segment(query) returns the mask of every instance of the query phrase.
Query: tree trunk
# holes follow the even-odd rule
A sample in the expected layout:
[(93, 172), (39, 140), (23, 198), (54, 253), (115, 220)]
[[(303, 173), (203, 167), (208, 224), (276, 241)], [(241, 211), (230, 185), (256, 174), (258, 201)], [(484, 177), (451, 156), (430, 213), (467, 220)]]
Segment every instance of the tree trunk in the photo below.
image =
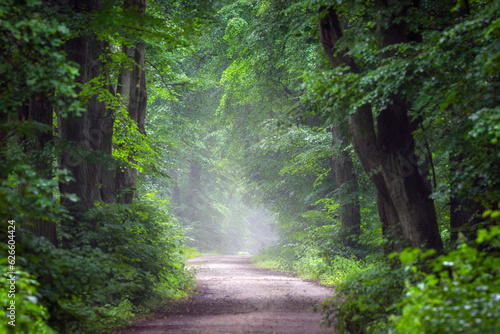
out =
[(338, 189), (340, 190), (339, 195), (339, 212), (341, 227), (344, 233), (344, 245), (352, 247), (357, 247), (358, 243), (357, 241), (360, 234), (361, 217), (360, 214), (360, 207), (358, 195), (358, 184), (356, 175), (354, 173), (352, 160), (348, 153), (344, 150), (347, 146), (349, 142), (347, 136), (343, 135), (342, 131), (339, 125), (332, 126), (332, 144), (335, 149), (332, 159), (333, 168)]
[[(109, 181), (103, 176), (105, 169), (102, 163), (92, 162), (89, 157), (93, 150), (111, 154), (112, 125), (113, 121), (111, 113), (104, 102), (98, 101), (97, 96), (93, 96), (84, 107), (85, 111), (80, 117), (66, 118), (60, 118), (59, 134), (61, 139), (73, 146), (63, 152), (60, 161), (61, 168), (68, 169), (75, 180), (66, 184), (60, 183), (60, 193), (76, 194), (81, 201), (74, 203), (63, 198), (61, 204), (69, 208), (71, 212), (84, 212), (93, 207), (95, 202), (103, 201), (101, 188), (103, 180), (109, 187)], [(102, 63), (98, 58), (105, 45), (89, 37), (77, 37), (66, 42), (66, 51), (70, 60), (74, 61), (80, 65), (80, 73), (78, 81), (83, 84), (101, 75)], [(107, 195), (113, 190), (104, 188)]]
[[(380, 218), (387, 224), (394, 225), (396, 220), (393, 216), (395, 211), (404, 237), (415, 247), (425, 246), (431, 248), (442, 249), (442, 244), (437, 225), (437, 221), (433, 202), (429, 197), (430, 193), (416, 166), (413, 137), (411, 131), (407, 113), (408, 109), (408, 103), (397, 96), (393, 96), (393, 101), (377, 118), (377, 132), (376, 134), (371, 106), (367, 105), (361, 106), (350, 119), (350, 130), (354, 147), (360, 159), (364, 169), (375, 185), (379, 194), (379, 211), (385, 216)], [(353, 58), (349, 56), (345, 52), (336, 52), (335, 43), (343, 36), (337, 14), (333, 8), (321, 7), (320, 11), (327, 14), (319, 20), (321, 42), (330, 60), (335, 67), (344, 64), (349, 66), (351, 71), (355, 73), (360, 72)], [(405, 42), (407, 37), (406, 23), (403, 21), (399, 23), (392, 22), (389, 27), (384, 33), (384, 46), (397, 43)]]
[[(111, 157), (114, 114), (112, 110), (108, 109), (105, 102), (99, 101), (98, 95), (90, 96), (88, 102), (82, 107), (85, 109), (81, 116), (69, 118), (58, 117), (59, 127), (59, 138), (67, 145), (67, 149), (62, 152), (59, 163), (60, 168), (68, 170), (75, 181), (59, 184), (60, 194), (74, 194), (80, 199), (76, 203), (63, 197), (60, 204), (67, 208), (72, 216), (76, 217), (94, 207), (95, 202), (116, 202), (113, 175), (114, 171), (110, 170), (112, 163)], [(98, 41), (96, 37), (88, 34), (70, 39), (65, 45), (65, 50), (68, 55), (68, 59), (77, 63), (80, 69), (77, 81), (82, 85), (100, 76), (105, 79), (108, 74), (103, 72), (103, 62), (99, 58), (108, 45), (104, 42)], [(100, 8), (100, 2), (96, 0), (74, 0), (67, 3), (75, 13), (92, 13)], [(70, 234), (75, 226), (75, 221), (63, 220), (61, 224), (64, 232)], [(107, 155), (106, 159), (101, 157)]]
[(381, 112), (377, 120), (377, 135), (382, 155), (381, 166), (385, 182), (397, 212), (404, 236), (409, 239), (413, 247), (420, 247), (425, 244), (426, 248), (442, 249), (442, 244), (437, 223), (437, 219), (433, 200), (430, 197), (431, 193), (418, 169), (415, 157), (414, 142), (410, 127), (407, 111), (406, 103), (398, 97), (393, 97), (394, 103)]
[(382, 232), (383, 236), (387, 239), (387, 243), (384, 244), (384, 253), (389, 254), (394, 251), (399, 251), (403, 250), (406, 245), (407, 241), (403, 240), (403, 235), (397, 212), (391, 199), (383, 197), (379, 191), (377, 200), (379, 216), (380, 220), (382, 223)]
[[(53, 138), (52, 131), (50, 130), (45, 132), (37, 131), (36, 142), (29, 149), (35, 150), (41, 153), (43, 155), (37, 157), (35, 163), (35, 167), (39, 174), (47, 179), (53, 178), (52, 171), (52, 153), (49, 157), (44, 156), (47, 145)], [(32, 98), (30, 102), (28, 119), (52, 127), (53, 115), (53, 108), (46, 96), (38, 95)], [(31, 219), (30, 223), (26, 228), (38, 237), (44, 237), (51, 242), (54, 246), (58, 246), (57, 232), (55, 222), (39, 219)]]
[[(145, 46), (141, 43), (132, 48), (123, 46), (123, 50), (129, 57), (134, 59), (135, 65), (132, 70), (123, 68), (119, 79), (117, 91), (121, 96), (123, 104), (127, 107), (127, 112), (130, 119), (136, 123), (140, 132), (144, 135), (146, 134), (144, 127), (147, 103), (147, 99), (146, 80), (144, 68), (145, 62)], [(116, 172), (116, 189), (120, 196), (118, 200), (122, 203), (132, 203), (134, 197), (137, 181), (138, 171), (132, 167), (121, 168), (119, 167)], [(147, 0), (127, 0), (124, 4), (124, 11), (137, 11), (144, 16), (147, 4)], [(133, 157), (129, 157), (129, 161), (133, 161)]]

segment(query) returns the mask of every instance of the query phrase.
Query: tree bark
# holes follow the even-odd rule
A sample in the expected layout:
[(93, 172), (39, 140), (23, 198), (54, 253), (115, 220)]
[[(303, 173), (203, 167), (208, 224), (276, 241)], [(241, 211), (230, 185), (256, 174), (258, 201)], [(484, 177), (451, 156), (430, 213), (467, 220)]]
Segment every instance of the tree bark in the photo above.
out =
[[(96, 202), (116, 202), (112, 165), (112, 142), (114, 118), (114, 112), (106, 106), (105, 101), (99, 101), (97, 94), (90, 97), (87, 103), (83, 106), (84, 110), (80, 116), (69, 118), (58, 117), (59, 127), (59, 138), (67, 145), (67, 149), (62, 152), (59, 163), (61, 169), (67, 169), (75, 180), (67, 183), (60, 182), (59, 187), (61, 194), (74, 194), (80, 199), (76, 203), (64, 197), (61, 198), (61, 205), (66, 207), (72, 216), (76, 217), (94, 207)], [(82, 85), (93, 79), (100, 77), (105, 79), (108, 75), (103, 71), (104, 65), (100, 56), (108, 46), (106, 42), (98, 41), (95, 35), (88, 33), (83, 36), (78, 36), (66, 42), (65, 49), (69, 60), (76, 62), (81, 67), (76, 81)], [(100, 9), (100, 1), (94, 0), (71, 0), (67, 5), (76, 13), (88, 14)], [(74, 221), (63, 220), (61, 224), (64, 232), (71, 234), (76, 225)], [(103, 159), (102, 155), (110, 157)]]
[(342, 133), (342, 128), (338, 125), (332, 126), (332, 144), (336, 149), (332, 157), (332, 161), (335, 178), (339, 191), (339, 214), (341, 226), (344, 233), (344, 245), (357, 248), (358, 244), (357, 240), (360, 234), (361, 219), (360, 212), (360, 207), (358, 195), (358, 185), (357, 176), (355, 175), (352, 160), (348, 153), (344, 150), (347, 146), (349, 142), (347, 136)]
[[(119, 79), (117, 91), (121, 96), (123, 104), (126, 106), (128, 115), (137, 125), (141, 134), (146, 135), (144, 124), (146, 114), (147, 100), (146, 79), (144, 67), (145, 63), (145, 47), (143, 43), (138, 43), (135, 47), (131, 48), (123, 46), (123, 50), (129, 58), (133, 59), (135, 64), (132, 70), (123, 68)], [(122, 203), (132, 203), (134, 197), (137, 181), (138, 171), (132, 167), (121, 168), (119, 167), (116, 172), (116, 187), (117, 191), (120, 195), (119, 200)], [(124, 4), (124, 11), (137, 11), (144, 16), (147, 4), (147, 0), (127, 0)], [(133, 157), (129, 157), (129, 161), (133, 161)]]
[[(84, 106), (85, 110), (80, 117), (66, 118), (60, 118), (59, 134), (61, 139), (74, 146), (62, 153), (60, 162), (61, 168), (68, 169), (75, 180), (66, 184), (60, 183), (60, 193), (76, 194), (80, 199), (76, 204), (63, 198), (61, 203), (74, 212), (84, 212), (93, 207), (95, 202), (102, 202), (103, 198), (101, 189), (104, 181), (109, 186), (108, 178), (102, 174), (108, 174), (103, 163), (93, 162), (88, 157), (94, 151), (111, 154), (112, 125), (113, 121), (112, 115), (105, 103), (98, 100), (97, 96), (93, 96), (88, 103)], [(101, 74), (102, 66), (99, 56), (103, 50), (104, 45), (91, 37), (77, 37), (66, 42), (66, 51), (70, 60), (74, 61), (80, 65), (80, 73), (78, 81), (83, 84), (95, 78)], [(110, 195), (113, 191), (104, 187), (108, 201)]]
[[(380, 218), (385, 224), (396, 225), (394, 213), (397, 213), (397, 221), (400, 225), (404, 238), (408, 240), (414, 248), (424, 245), (429, 248), (442, 249), (442, 244), (437, 225), (437, 221), (433, 201), (429, 198), (430, 192), (416, 166), (413, 138), (408, 117), (408, 103), (397, 95), (392, 97), (392, 102), (377, 118), (377, 132), (376, 134), (371, 106), (367, 105), (361, 106), (350, 119), (350, 131), (354, 148), (360, 159), (364, 169), (375, 185), (379, 194), (379, 211), (385, 216)], [(347, 55), (345, 51), (336, 53), (335, 46), (336, 42), (342, 37), (342, 32), (337, 14), (333, 8), (321, 7), (320, 11), (326, 15), (319, 20), (320, 32), (320, 39), (328, 57), (334, 66), (338, 66), (342, 64), (349, 66), (351, 71), (355, 73), (360, 72), (353, 58)], [(408, 34), (404, 20), (396, 24), (394, 18), (389, 27), (384, 33), (383, 46), (397, 43), (406, 42)]]
[[(50, 130), (45, 132), (37, 131), (36, 142), (29, 149), (35, 150), (41, 153), (43, 155), (37, 157), (35, 163), (36, 170), (45, 178), (49, 179), (53, 177), (52, 172), (52, 156), (49, 157), (43, 156), (45, 150), (49, 142), (53, 140), (52, 130)], [(52, 127), (53, 115), (53, 108), (46, 96), (41, 94), (33, 97), (30, 102), (28, 119), (32, 120), (45, 125)], [(57, 247), (58, 243), (56, 226), (54, 222), (41, 219), (31, 219), (31, 220), (26, 229), (30, 231), (35, 235), (39, 237), (44, 237)]]

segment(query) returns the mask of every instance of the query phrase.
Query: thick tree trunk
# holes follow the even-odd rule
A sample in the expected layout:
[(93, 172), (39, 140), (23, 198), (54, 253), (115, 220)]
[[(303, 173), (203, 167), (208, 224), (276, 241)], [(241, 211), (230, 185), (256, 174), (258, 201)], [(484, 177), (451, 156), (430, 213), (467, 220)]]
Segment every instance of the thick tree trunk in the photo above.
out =
[[(374, 183), (379, 194), (379, 211), (385, 216), (380, 218), (386, 224), (395, 224), (394, 212), (397, 212), (397, 219), (404, 237), (415, 247), (425, 246), (431, 248), (442, 249), (442, 244), (437, 225), (437, 221), (433, 202), (429, 197), (430, 193), (414, 161), (414, 144), (407, 113), (409, 105), (398, 96), (393, 96), (393, 101), (377, 118), (377, 134), (375, 130), (371, 106), (367, 105), (360, 107), (350, 120), (350, 130), (354, 147), (360, 159), (364, 169)], [(319, 20), (320, 32), (320, 38), (326, 53), (334, 66), (344, 64), (349, 66), (351, 72), (360, 73), (354, 60), (344, 52), (336, 52), (335, 43), (343, 36), (337, 14), (333, 8), (322, 7), (320, 11), (327, 14)], [(407, 36), (406, 23), (392, 23), (384, 33), (384, 46), (406, 41)]]
[(353, 170), (353, 165), (352, 160), (348, 153), (344, 150), (347, 146), (349, 142), (347, 136), (343, 135), (342, 130), (337, 124), (332, 127), (332, 145), (336, 148), (332, 157), (332, 161), (335, 178), (339, 191), (339, 214), (341, 226), (344, 233), (344, 245), (352, 247), (357, 247), (357, 241), (360, 234), (361, 217), (360, 214), (360, 207), (358, 195), (358, 185), (357, 178)]
[(378, 131), (377, 135), (382, 153), (381, 166), (385, 182), (397, 212), (404, 236), (411, 241), (412, 247), (420, 247), (424, 244), (430, 248), (438, 249), (443, 248), (438, 228), (434, 202), (430, 197), (431, 193), (419, 171), (416, 163), (413, 137), (410, 128), (406, 105), (397, 97), (393, 97), (394, 103), (381, 112), (377, 120)]
[[(60, 182), (60, 189), (61, 193), (75, 194), (80, 198), (80, 202), (74, 203), (63, 198), (61, 204), (69, 208), (71, 212), (84, 212), (93, 207), (94, 203), (102, 201), (102, 182), (110, 183), (102, 176), (105, 169), (101, 163), (93, 162), (88, 158), (92, 150), (111, 154), (112, 117), (104, 102), (98, 101), (97, 96), (93, 96), (88, 103), (84, 106), (85, 110), (80, 117), (66, 118), (60, 118), (59, 134), (61, 139), (74, 146), (63, 152), (60, 162), (61, 168), (68, 169), (75, 180), (66, 184)], [(78, 79), (82, 84), (97, 77), (100, 73), (102, 64), (98, 57), (103, 49), (103, 44), (91, 38), (78, 37), (66, 42), (66, 51), (70, 60), (77, 62), (80, 66), (80, 75)], [(107, 193), (113, 190), (104, 188)]]
[[(46, 179), (52, 178), (52, 154), (47, 154), (46, 150), (48, 144), (53, 138), (51, 129), (45, 131), (36, 131), (36, 135), (33, 141), (29, 140), (25, 137), (20, 139), (20, 143), (28, 154), (30, 154), (31, 160), (38, 175)], [(51, 105), (45, 95), (37, 94), (23, 106), (19, 108), (18, 113), (19, 117), (19, 121), (23, 122), (29, 120), (51, 127), (52, 125), (53, 110)], [(54, 222), (36, 218), (32, 218), (22, 223), (24, 228), (39, 237), (44, 237), (57, 247), (58, 244), (56, 226)], [(20, 183), (16, 185), (20, 196), (23, 196), (23, 191), (27, 184)]]
[[(123, 45), (123, 50), (130, 58), (134, 60), (135, 64), (132, 70), (124, 68), (120, 76), (118, 84), (117, 92), (121, 95), (123, 104), (127, 107), (128, 116), (136, 123), (140, 132), (144, 135), (146, 134), (144, 127), (147, 103), (146, 77), (144, 69), (145, 61), (145, 48), (144, 44), (138, 44), (133, 48), (129, 48)], [(136, 188), (138, 172), (136, 169), (128, 167), (126, 168), (118, 168), (116, 174), (116, 188), (119, 195), (119, 201), (122, 203), (132, 203)], [(124, 4), (124, 11), (136, 11), (141, 14), (145, 14), (147, 4), (147, 0), (127, 0)], [(132, 156), (128, 159), (132, 162)]]
[[(106, 202), (111, 203), (116, 201), (114, 182), (111, 157), (114, 114), (112, 110), (108, 109), (105, 102), (99, 101), (98, 96), (94, 94), (83, 107), (85, 111), (79, 117), (67, 118), (58, 117), (59, 127), (59, 137), (68, 147), (62, 152), (59, 163), (60, 167), (69, 171), (74, 180), (68, 183), (59, 183), (60, 194), (75, 194), (80, 200), (75, 203), (63, 197), (60, 203), (69, 210), (70, 214), (76, 217), (94, 207), (95, 202)], [(104, 42), (98, 41), (96, 36), (87, 35), (73, 38), (65, 44), (65, 50), (68, 55), (68, 59), (77, 63), (81, 67), (77, 81), (82, 85), (100, 76), (108, 76), (103, 71), (103, 63), (99, 58), (108, 45)], [(100, 1), (94, 0), (74, 0), (67, 3), (73, 11), (79, 13), (92, 13), (100, 8)], [(74, 221), (64, 220), (61, 225), (65, 233), (71, 233), (75, 225)], [(100, 157), (95, 155), (109, 155), (109, 159)]]

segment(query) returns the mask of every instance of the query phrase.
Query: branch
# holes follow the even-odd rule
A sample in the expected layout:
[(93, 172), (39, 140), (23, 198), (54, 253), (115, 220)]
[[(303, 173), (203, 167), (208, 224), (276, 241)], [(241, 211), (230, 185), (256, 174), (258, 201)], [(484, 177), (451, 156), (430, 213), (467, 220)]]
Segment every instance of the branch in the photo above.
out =
[(287, 94), (291, 96), (295, 99), (299, 100), (300, 99), (300, 95), (302, 95), (305, 89), (300, 90), (300, 92), (299, 96), (296, 96), (293, 91), (292, 91), (288, 88), (285, 85), (281, 80), (281, 76), (280, 78), (279, 76), (278, 81), (282, 86), (286, 94)]
[(160, 78), (164, 85), (169, 88), (174, 88), (172, 87), (183, 85), (181, 82), (181, 84), (169, 83), (166, 82), (165, 79), (162, 74), (160, 69), (158, 69), (155, 65), (150, 62), (146, 60), (145, 59), (145, 63), (147, 63), (157, 71)]
[[(430, 161), (431, 166), (432, 170), (433, 177), (434, 189), (437, 189), (437, 185), (435, 168), (434, 166), (432, 154), (428, 143), (427, 138), (424, 137), (425, 142), (425, 146), (428, 154), (428, 158)], [(424, 127), (422, 123), (420, 123), (421, 128), (423, 132), (425, 131)]]
[(338, 67), (344, 64), (350, 67), (351, 72), (358, 73), (360, 72), (353, 58), (347, 54), (348, 50), (340, 51), (341, 50), (336, 50), (335, 45), (343, 35), (338, 16), (336, 12), (333, 8), (329, 8), (322, 6), (319, 11), (322, 12), (326, 11), (326, 15), (319, 19), (319, 31), (321, 43), (333, 67)]

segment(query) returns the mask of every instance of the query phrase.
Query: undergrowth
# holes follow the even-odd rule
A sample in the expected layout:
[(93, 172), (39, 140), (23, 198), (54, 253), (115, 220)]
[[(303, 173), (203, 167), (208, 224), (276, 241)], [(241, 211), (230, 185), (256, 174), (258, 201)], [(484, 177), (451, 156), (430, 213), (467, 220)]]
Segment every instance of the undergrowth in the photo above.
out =
[(371, 269), (375, 264), (358, 259), (353, 256), (347, 258), (335, 255), (330, 258), (325, 258), (320, 256), (318, 251), (309, 249), (308, 251), (300, 255), (294, 254), (293, 250), (274, 247), (269, 247), (250, 259), (258, 267), (278, 270), (295, 274), (302, 278), (319, 280), (322, 283), (328, 285), (337, 285), (342, 283), (351, 275)]
[[(131, 319), (145, 314), (164, 305), (166, 301), (187, 296), (194, 283), (193, 274), (186, 269), (185, 262), (190, 250), (185, 248), (184, 234), (177, 224), (162, 208), (161, 203), (138, 202), (131, 205), (117, 204), (100, 206), (88, 212), (80, 218), (64, 248), (56, 248), (44, 238), (38, 238), (20, 228), (16, 235), (16, 272), (15, 276), (17, 325), (9, 328), (5, 322), (0, 322), (0, 332), (25, 333), (95, 333), (128, 325)], [(7, 294), (10, 284), (7, 264), (3, 260), (0, 264), (0, 317), (5, 319), (9, 315), (5, 306), (10, 302)], [(2, 247), (2, 253), (8, 251)], [(2, 254), (1, 259), (7, 258)]]
[(457, 333), (500, 333), (500, 327), (500, 257), (498, 251), (500, 247), (500, 226), (494, 226), (489, 230), (479, 230), (477, 238), (474, 242), (469, 242), (465, 239), (456, 247), (437, 257), (433, 250), (421, 251), (420, 249), (408, 248), (399, 253), (392, 253), (388, 260), (366, 271), (355, 273), (338, 286), (336, 295), (326, 300), (322, 306), (323, 324), (327, 326), (334, 324), (339, 333), (412, 333), (416, 334), (425, 333)]

